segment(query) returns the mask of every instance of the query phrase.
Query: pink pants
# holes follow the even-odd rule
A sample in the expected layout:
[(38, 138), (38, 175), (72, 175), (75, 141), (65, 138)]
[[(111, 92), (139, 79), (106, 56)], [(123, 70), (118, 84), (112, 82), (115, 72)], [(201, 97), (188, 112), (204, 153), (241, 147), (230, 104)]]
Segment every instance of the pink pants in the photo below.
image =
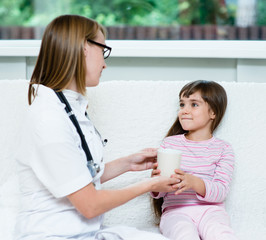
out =
[(160, 227), (162, 234), (172, 240), (237, 240), (237, 238), (234, 234), (230, 226), (229, 217), (226, 212), (223, 206), (209, 205), (205, 205), (201, 206), (197, 205), (198, 206), (192, 206), (180, 207), (176, 209), (172, 209), (167, 211), (163, 213), (161, 220)]

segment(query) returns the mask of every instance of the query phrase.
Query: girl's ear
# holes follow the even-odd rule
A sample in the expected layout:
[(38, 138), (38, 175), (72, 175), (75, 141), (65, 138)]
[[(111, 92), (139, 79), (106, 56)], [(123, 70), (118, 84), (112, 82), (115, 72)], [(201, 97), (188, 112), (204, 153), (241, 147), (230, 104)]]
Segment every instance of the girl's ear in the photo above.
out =
[(216, 116), (214, 112), (211, 110), (210, 111), (210, 116), (211, 120), (214, 120)]

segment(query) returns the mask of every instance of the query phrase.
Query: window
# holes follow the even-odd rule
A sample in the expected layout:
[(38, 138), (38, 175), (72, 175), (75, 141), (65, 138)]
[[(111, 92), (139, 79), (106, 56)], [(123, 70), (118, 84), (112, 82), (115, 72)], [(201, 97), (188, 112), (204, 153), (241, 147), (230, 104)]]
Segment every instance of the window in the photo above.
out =
[(108, 39), (126, 39), (149, 40), (266, 40), (266, 4), (265, 0), (96, 0), (1, 0), (0, 5), (0, 39), (41, 39), (45, 27), (54, 17), (64, 14), (77, 14), (89, 17), (95, 19), (108, 28)]

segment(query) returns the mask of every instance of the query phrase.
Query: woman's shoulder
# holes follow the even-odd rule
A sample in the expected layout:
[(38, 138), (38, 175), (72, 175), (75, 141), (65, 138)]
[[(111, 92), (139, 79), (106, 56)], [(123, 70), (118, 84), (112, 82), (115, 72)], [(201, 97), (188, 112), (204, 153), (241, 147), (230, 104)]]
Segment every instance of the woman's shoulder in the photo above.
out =
[(29, 114), (35, 119), (44, 120), (48, 120), (52, 118), (57, 118), (59, 114), (63, 112), (64, 106), (57, 97), (53, 90), (44, 86), (41, 85), (37, 87), (36, 91), (36, 95), (32, 103), (29, 107)]
[(60, 101), (57, 97), (53, 90), (46, 87), (40, 85), (38, 89), (37, 90), (37, 94), (32, 103), (29, 107), (28, 110), (28, 114), (27, 118), (30, 122), (33, 128), (44, 129), (44, 130), (48, 127), (54, 126), (54, 128), (60, 128), (69, 124), (67, 120), (68, 118), (64, 109), (65, 106)]

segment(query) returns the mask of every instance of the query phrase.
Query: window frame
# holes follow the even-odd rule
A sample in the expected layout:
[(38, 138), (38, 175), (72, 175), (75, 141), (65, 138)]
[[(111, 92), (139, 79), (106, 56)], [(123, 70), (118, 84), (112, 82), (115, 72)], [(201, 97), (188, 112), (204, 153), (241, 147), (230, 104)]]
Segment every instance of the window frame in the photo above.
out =
[[(112, 53), (109, 57), (153, 57), (158, 58), (162, 57), (171, 58), (231, 58), (254, 59), (266, 59), (266, 41), (222, 41), (212, 40), (208, 41), (204, 40), (182, 40), (184, 41), (176, 40), (158, 40), (160, 41), (152, 40), (106, 40), (106, 44), (112, 47)], [(34, 56), (38, 56), (41, 43), (41, 40), (0, 40), (0, 56), (21, 56), (25, 57)]]

